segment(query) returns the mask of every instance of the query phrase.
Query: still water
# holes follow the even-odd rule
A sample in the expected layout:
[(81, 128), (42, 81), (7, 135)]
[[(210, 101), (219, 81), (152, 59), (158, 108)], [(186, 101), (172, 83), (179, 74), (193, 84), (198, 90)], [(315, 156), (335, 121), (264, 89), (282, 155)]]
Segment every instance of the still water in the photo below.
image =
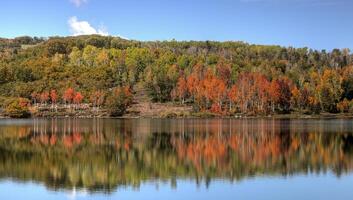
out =
[(298, 120), (252, 119), (245, 120), (223, 119), (71, 119), (32, 119), (28, 120), (0, 120), (0, 199), (149, 199), (153, 200), (178, 199), (261, 199), (265, 200), (284, 199), (350, 199), (353, 195), (353, 120), (346, 119)]

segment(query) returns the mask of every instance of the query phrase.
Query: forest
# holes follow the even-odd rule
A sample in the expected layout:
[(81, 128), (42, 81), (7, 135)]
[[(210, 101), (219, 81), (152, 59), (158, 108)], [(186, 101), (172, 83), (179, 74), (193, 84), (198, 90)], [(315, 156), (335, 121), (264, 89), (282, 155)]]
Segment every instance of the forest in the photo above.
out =
[(121, 116), (132, 103), (136, 87), (141, 86), (147, 91), (151, 101), (162, 103), (171, 102), (179, 105), (192, 106), (194, 113), (211, 113), (221, 116), (286, 114), (293, 113), (311, 114), (328, 113), (353, 113), (353, 56), (349, 49), (334, 49), (330, 51), (288, 47), (248, 44), (244, 42), (188, 41), (144, 41), (126, 40), (118, 37), (91, 35), (90, 36), (35, 38), (25, 36), (12, 39), (0, 39), (0, 111), (11, 117), (19, 117), (28, 116), (37, 105), (45, 105), (54, 110), (61, 106), (75, 110), (85, 106), (91, 109), (106, 109), (111, 116)]

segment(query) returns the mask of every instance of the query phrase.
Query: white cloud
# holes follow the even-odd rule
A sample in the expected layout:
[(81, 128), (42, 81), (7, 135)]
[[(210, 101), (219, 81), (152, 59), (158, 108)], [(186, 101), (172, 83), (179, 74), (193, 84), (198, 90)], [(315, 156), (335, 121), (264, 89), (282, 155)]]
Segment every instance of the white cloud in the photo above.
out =
[(75, 6), (80, 7), (82, 4), (87, 3), (88, 0), (71, 0), (69, 1), (75, 5)]
[(90, 25), (87, 21), (80, 21), (76, 18), (78, 17), (72, 16), (68, 21), (69, 26), (70, 28), (70, 32), (71, 32), (73, 36), (84, 35), (88, 35), (97, 34), (105, 36), (110, 34), (106, 31), (106, 28), (102, 26), (100, 28), (96, 29)]

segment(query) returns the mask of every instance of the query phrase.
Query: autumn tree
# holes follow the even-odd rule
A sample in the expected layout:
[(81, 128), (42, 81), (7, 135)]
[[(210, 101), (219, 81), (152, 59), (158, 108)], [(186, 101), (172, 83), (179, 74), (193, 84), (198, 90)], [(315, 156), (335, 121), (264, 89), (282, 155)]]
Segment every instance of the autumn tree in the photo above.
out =
[(51, 106), (53, 110), (55, 104), (56, 110), (57, 112), (57, 106), (56, 106), (58, 98), (58, 93), (57, 95), (56, 89), (55, 91), (54, 89), (50, 91), (50, 98), (52, 106)]
[(343, 92), (342, 96), (348, 100), (352, 100), (353, 98), (353, 66), (348, 66), (342, 70), (342, 88)]
[(107, 98), (105, 103), (110, 115), (114, 117), (120, 116), (123, 115), (128, 107), (132, 102), (132, 94), (129, 87), (116, 87), (112, 92)]
[(46, 104), (50, 98), (49, 96), (49, 92), (42, 92), (40, 95), (41, 104)]
[(93, 107), (99, 109), (100, 107), (104, 102), (104, 98), (105, 96), (103, 91), (96, 91), (92, 93), (90, 97), (90, 101), (93, 105)]
[(75, 96), (75, 92), (73, 88), (69, 88), (65, 90), (63, 95), (63, 99), (65, 103), (67, 103), (71, 104)]
[(184, 77), (180, 77), (178, 80), (177, 85), (174, 91), (175, 91), (175, 95), (178, 97), (182, 104), (184, 104), (185, 100), (185, 99), (187, 96), (187, 83)]
[(80, 92), (76, 92), (74, 96), (73, 101), (75, 104), (81, 104), (84, 97)]
[(233, 105), (236, 105), (238, 100), (238, 89), (237, 85), (233, 85), (230, 89), (228, 93), (229, 103), (229, 108), (231, 112), (234, 108), (233, 107)]
[(31, 95), (32, 102), (36, 105), (38, 102), (39, 100), (40, 102), (40, 94), (39, 94), (36, 92), (32, 92)]
[(6, 107), (5, 110), (5, 114), (10, 117), (15, 118), (25, 118), (30, 117), (31, 114), (30, 113), (28, 108), (29, 104), (29, 100), (24, 98), (15, 98), (17, 99), (13, 99)]
[(332, 70), (326, 69), (323, 73), (320, 84), (319, 83), (318, 89), (320, 96), (320, 102), (323, 109), (328, 112), (335, 112), (336, 110), (336, 105), (339, 101), (343, 92), (342, 88), (341, 87), (341, 78), (339, 74), (336, 71)]
[(51, 90), (50, 95), (50, 97), (52, 104), (56, 104), (58, 99), (58, 95), (56, 91), (57, 90)]
[[(182, 103), (186, 101), (194, 106), (195, 110), (220, 112), (224, 115), (226, 110), (248, 114), (287, 113), (291, 111), (310, 112), (334, 112), (347, 110), (345, 105), (353, 99), (353, 55), (348, 49), (325, 51), (312, 50), (308, 48), (300, 48), (260, 45), (251, 45), (241, 42), (164, 41), (148, 42), (121, 39), (116, 37), (104, 37), (95, 35), (91, 36), (37, 38), (25, 37), (10, 39), (0, 39), (0, 105), (4, 110), (6, 102), (14, 98), (30, 98), (34, 105), (41, 102), (49, 102), (46, 98), (42, 101), (40, 91), (50, 91), (49, 95), (53, 105), (50, 89), (72, 86), (83, 94), (93, 94), (96, 88), (105, 93), (110, 93), (113, 88), (128, 86), (133, 89), (136, 84), (144, 88), (154, 101), (165, 102), (178, 98)], [(63, 104), (73, 104), (76, 92), (68, 90), (62, 92)], [(92, 104), (103, 106), (99, 97), (91, 99)]]
[(278, 93), (279, 95), (277, 101), (278, 108), (282, 111), (280, 112), (288, 113), (290, 110), (291, 92), (291, 86), (292, 84), (290, 80), (286, 77), (282, 77), (274, 81), (277, 83), (279, 91)]

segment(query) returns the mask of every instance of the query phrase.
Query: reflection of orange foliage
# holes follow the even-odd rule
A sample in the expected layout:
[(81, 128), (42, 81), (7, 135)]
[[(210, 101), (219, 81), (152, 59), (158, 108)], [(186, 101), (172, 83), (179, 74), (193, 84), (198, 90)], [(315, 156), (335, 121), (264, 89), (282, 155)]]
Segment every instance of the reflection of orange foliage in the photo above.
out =
[(70, 136), (66, 136), (66, 134), (63, 138), (63, 143), (65, 147), (70, 148), (73, 146), (73, 138)]
[(236, 150), (237, 149), (239, 145), (238, 144), (238, 138), (233, 136), (228, 139), (230, 148), (233, 150)]
[(293, 138), (292, 141), (290, 149), (293, 151), (296, 151), (299, 147), (300, 142), (298, 138)]
[(51, 136), (50, 139), (50, 145), (55, 145), (57, 141), (57, 136), (55, 134)]
[(63, 142), (64, 146), (68, 148), (72, 148), (75, 145), (79, 145), (81, 143), (82, 139), (82, 137), (80, 133), (75, 133), (72, 135), (67, 135), (63, 136)]
[(181, 159), (185, 159), (185, 155), (188, 160), (192, 161), (194, 165), (198, 168), (200, 167), (202, 163), (200, 162), (204, 161), (209, 164), (215, 163), (221, 164), (222, 161), (224, 161), (227, 155), (227, 148), (226, 144), (222, 139), (215, 137), (210, 137), (205, 139), (201, 138), (198, 138), (194, 141), (190, 143), (186, 144), (181, 141), (177, 141), (177, 149), (178, 157)]
[(94, 144), (98, 145), (103, 143), (104, 142), (104, 138), (102, 134), (91, 134), (89, 137), (90, 142), (93, 144)]
[(130, 139), (129, 139), (125, 141), (124, 145), (124, 149), (127, 151), (129, 151), (132, 145), (132, 143)]
[(269, 134), (265, 135), (256, 135), (252, 136), (241, 134), (235, 134), (237, 135), (232, 135), (230, 139), (229, 138), (231, 148), (238, 153), (241, 159), (246, 162), (252, 162), (255, 164), (263, 163), (262, 162), (271, 158), (273, 162), (273, 160), (278, 157), (281, 153), (280, 151), (281, 139), (276, 135)]
[(19, 137), (23, 137), (27, 136), (30, 132), (28, 128), (24, 127), (20, 127), (18, 130), (18, 135)]
[(347, 159), (345, 153), (336, 142), (326, 144), (322, 142), (322, 135), (315, 133), (307, 133), (304, 138), (302, 134), (256, 133), (229, 134), (220, 134), (208, 133), (207, 136), (203, 135), (194, 135), (190, 140), (180, 137), (174, 137), (172, 141), (179, 159), (184, 162), (189, 160), (200, 173), (207, 167), (217, 165), (220, 169), (224, 169), (231, 164), (232, 155), (237, 155), (236, 158), (241, 160), (241, 163), (245, 163), (249, 166), (253, 166), (262, 167), (267, 164), (281, 163), (284, 158), (289, 162), (293, 159), (303, 159), (303, 162), (309, 162), (314, 166), (318, 166), (323, 164), (327, 166), (333, 163), (339, 163), (346, 166)]
[(82, 138), (81, 134), (76, 132), (76, 133), (73, 134), (73, 140), (75, 144), (80, 144), (82, 140)]
[(48, 135), (42, 135), (41, 134), (40, 139), (41, 144), (48, 145), (49, 143), (49, 139)]
[(299, 147), (300, 142), (298, 138), (290, 138), (289, 149), (283, 149), (281, 136), (277, 134), (232, 134), (226, 138), (223, 134), (220, 135), (212, 134), (206, 138), (200, 137), (193, 138), (191, 142), (186, 143), (183, 139), (173, 138), (176, 140), (172, 143), (175, 145), (177, 154), (179, 159), (186, 159), (191, 161), (198, 170), (201, 170), (201, 166), (204, 164), (211, 165), (217, 163), (217, 166), (223, 166), (228, 164), (230, 155), (236, 153), (243, 162), (256, 165), (261, 165), (267, 161), (275, 162), (281, 159), (282, 155), (295, 152)]
[(126, 151), (130, 151), (128, 150), (132, 149), (133, 145), (133, 141), (129, 138), (125, 138), (124, 140), (118, 139), (115, 140), (115, 146), (117, 150), (121, 149), (122, 148)]

